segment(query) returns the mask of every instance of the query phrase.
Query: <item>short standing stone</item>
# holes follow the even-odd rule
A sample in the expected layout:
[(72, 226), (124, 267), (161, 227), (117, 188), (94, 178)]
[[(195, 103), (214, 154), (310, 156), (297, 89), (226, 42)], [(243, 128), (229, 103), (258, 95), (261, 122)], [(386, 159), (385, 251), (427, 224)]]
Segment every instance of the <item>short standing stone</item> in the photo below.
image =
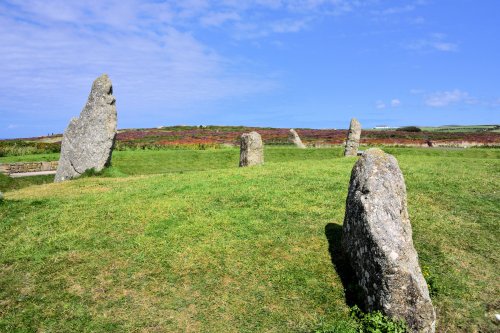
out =
[(105, 73), (93, 82), (92, 88), (86, 104), (79, 117), (71, 120), (64, 134), (62, 142), (60, 158), (55, 179), (58, 182), (74, 178), (79, 176), (87, 170), (92, 169), (99, 171), (110, 164), (116, 134), (117, 116), (111, 81)]
[(407, 210), (405, 181), (395, 158), (379, 149), (368, 149), (353, 167), (346, 204), (346, 210), (343, 228), (342, 247), (355, 272), (358, 283), (364, 292), (365, 305), (368, 311), (378, 310), (392, 318), (404, 319), (413, 332), (434, 332), (436, 320), (427, 285), (418, 263), (418, 256), (412, 242), (412, 230)]
[(3, 201), (3, 194), (0, 190), (0, 202)]
[(240, 161), (239, 166), (242, 167), (248, 166), (259, 165), (264, 163), (263, 146), (261, 135), (254, 131), (252, 132), (243, 134), (241, 137), (240, 152)]
[(360, 138), (361, 134), (361, 125), (357, 119), (356, 118), (352, 118), (351, 120), (346, 142), (344, 156), (357, 156), (357, 151), (359, 147)]
[(290, 129), (288, 139), (289, 143), (293, 143), (296, 147), (303, 149), (307, 147), (302, 143), (302, 142), (299, 136), (295, 130), (294, 129)]

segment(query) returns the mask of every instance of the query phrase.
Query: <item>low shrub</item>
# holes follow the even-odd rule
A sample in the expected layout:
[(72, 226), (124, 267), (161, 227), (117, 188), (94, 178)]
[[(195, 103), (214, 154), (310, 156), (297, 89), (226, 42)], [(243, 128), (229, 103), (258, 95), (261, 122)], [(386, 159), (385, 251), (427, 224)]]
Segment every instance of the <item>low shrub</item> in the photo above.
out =
[(350, 321), (339, 321), (332, 324), (320, 324), (312, 333), (409, 333), (410, 331), (405, 322), (401, 321), (393, 320), (384, 315), (379, 311), (365, 313), (356, 305), (350, 308)]
[(358, 333), (406, 333), (410, 331), (404, 321), (393, 320), (383, 315), (380, 311), (376, 311), (367, 313), (362, 312), (356, 305), (351, 308), (351, 316), (356, 319), (359, 325), (358, 329)]
[(422, 131), (419, 127), (413, 126), (405, 126), (407, 127), (403, 127), (396, 129), (396, 131), (413, 132), (422, 132)]
[(20, 156), (37, 154), (41, 154), (56, 153), (60, 152), (61, 144), (59, 143), (36, 142), (20, 140), (8, 140), (6, 141), (0, 141), (0, 157), (9, 156)]
[(422, 273), (426, 281), (429, 291), (430, 297), (434, 297), (438, 295), (439, 289), (438, 283), (436, 277), (432, 274), (430, 269), (429, 266), (422, 266)]
[(115, 144), (114, 150), (121, 151), (147, 150), (174, 150), (178, 149), (199, 150), (219, 149), (226, 148), (224, 145), (216, 143), (188, 143), (184, 144), (174, 143), (168, 144), (145, 142), (140, 142), (126, 141), (122, 142), (118, 141)]

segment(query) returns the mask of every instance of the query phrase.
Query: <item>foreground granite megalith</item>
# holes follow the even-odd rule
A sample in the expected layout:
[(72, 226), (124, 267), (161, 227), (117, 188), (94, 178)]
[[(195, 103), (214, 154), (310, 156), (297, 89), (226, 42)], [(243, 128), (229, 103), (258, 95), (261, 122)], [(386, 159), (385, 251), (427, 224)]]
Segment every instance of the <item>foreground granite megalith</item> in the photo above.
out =
[(264, 158), (263, 145), (261, 137), (257, 132), (253, 131), (253, 132), (243, 134), (241, 137), (240, 150), (240, 159), (239, 166), (243, 167), (264, 164)]
[(60, 158), (55, 178), (55, 182), (59, 182), (77, 177), (87, 170), (92, 169), (99, 171), (110, 164), (116, 134), (117, 120), (117, 115), (111, 80), (105, 73), (96, 79), (93, 83), (89, 97), (85, 106), (81, 113), (79, 118), (73, 118), (65, 131), (62, 142)]
[(288, 139), (289, 143), (293, 143), (296, 147), (303, 149), (307, 148), (306, 147), (302, 142), (299, 136), (295, 130), (294, 129), (290, 129)]
[(356, 118), (352, 118), (350, 124), (346, 141), (345, 147), (344, 156), (357, 156), (359, 145), (361, 133), (361, 125), (357, 119)]
[(378, 310), (392, 318), (404, 319), (413, 332), (434, 332), (436, 318), (426, 282), (419, 267), (418, 256), (412, 242), (412, 230), (407, 210), (405, 181), (395, 158), (379, 149), (368, 149), (353, 167), (348, 192), (342, 239), (342, 248), (354, 271), (358, 282), (364, 293), (365, 308), (370, 311)]

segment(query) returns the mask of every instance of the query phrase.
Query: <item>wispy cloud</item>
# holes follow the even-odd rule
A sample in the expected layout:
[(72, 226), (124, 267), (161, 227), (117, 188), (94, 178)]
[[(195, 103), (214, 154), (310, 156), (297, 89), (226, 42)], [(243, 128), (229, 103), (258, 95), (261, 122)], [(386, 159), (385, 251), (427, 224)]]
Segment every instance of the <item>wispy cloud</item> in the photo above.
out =
[(213, 12), (203, 16), (200, 20), (201, 24), (205, 26), (214, 26), (218, 27), (222, 25), (227, 22), (234, 21), (240, 21), (241, 19), (240, 15), (238, 13), (234, 12)]
[(271, 30), (276, 33), (285, 33), (298, 32), (306, 28), (307, 24), (310, 19), (308, 18), (304, 18), (306, 19), (292, 20), (285, 20), (274, 22), (271, 26)]
[(451, 91), (442, 91), (436, 92), (426, 96), (425, 101), (425, 105), (432, 107), (445, 107), (454, 104), (462, 102), (467, 102), (472, 103), (473, 101), (467, 92), (456, 89)]
[(400, 106), (401, 105), (401, 101), (399, 99), (395, 98), (394, 98), (387, 103), (381, 100), (378, 100), (375, 104), (375, 108), (379, 109), (380, 110), (385, 109), (388, 107), (395, 108)]
[(380, 109), (384, 109), (388, 106), (382, 101), (377, 101), (375, 104), (375, 106), (376, 108), (382, 110)]
[(451, 52), (455, 52), (459, 50), (458, 43), (448, 41), (446, 35), (441, 33), (433, 33), (426, 38), (415, 40), (411, 42), (404, 45), (407, 49), (416, 51), (427, 52), (432, 51)]
[(401, 101), (398, 99), (392, 99), (391, 102), (391, 106), (393, 107), (397, 107), (401, 105)]
[[(20, 112), (34, 108), (25, 101), (35, 101), (41, 105), (55, 105), (46, 113), (56, 113), (74, 103), (71, 97), (78, 91), (87, 91), (93, 79), (104, 72), (109, 73), (115, 85), (116, 94), (128, 99), (128, 105), (140, 106), (141, 100), (156, 105), (158, 110), (165, 102), (170, 106), (180, 106), (201, 101), (210, 101), (271, 91), (279, 85), (272, 75), (251, 70), (248, 65), (240, 66), (239, 60), (229, 59), (196, 38), (194, 34), (174, 25), (175, 18), (192, 15), (187, 10), (195, 11), (205, 9), (206, 1), (192, 1), (193, 6), (188, 8), (156, 3), (131, 0), (123, 1), (110, 0), (105, 2), (32, 1), (9, 1), (0, 3), (0, 60), (2, 67), (0, 74), (0, 98), (2, 102), (1, 113), (13, 110)], [(236, 20), (238, 16), (228, 14), (207, 16), (205, 24), (217, 25), (231, 19)]]
[[(301, 1), (267, 0), (241, 1), (226, 0), (219, 3), (219, 10), (224, 10), (234, 14), (230, 17), (233, 24), (228, 32), (238, 39), (256, 39), (269, 37), (274, 34), (295, 33), (305, 30), (311, 24), (329, 16), (338, 16), (352, 12), (354, 9), (363, 7), (363, 3), (355, 0), (311, 0)], [(203, 17), (200, 22), (211, 21), (210, 17), (207, 18)], [(258, 9), (266, 9), (261, 11)]]
[(411, 12), (415, 10), (417, 5), (413, 4), (407, 4), (407, 5), (391, 7), (385, 8), (386, 9), (376, 10), (372, 11), (372, 14), (377, 15), (385, 16), (389, 15), (393, 15)]

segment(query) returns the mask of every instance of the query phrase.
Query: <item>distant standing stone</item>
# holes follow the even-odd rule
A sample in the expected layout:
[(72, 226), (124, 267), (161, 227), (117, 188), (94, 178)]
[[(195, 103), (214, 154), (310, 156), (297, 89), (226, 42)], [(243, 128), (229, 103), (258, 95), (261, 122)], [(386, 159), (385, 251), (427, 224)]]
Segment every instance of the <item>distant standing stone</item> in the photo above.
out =
[(98, 172), (110, 164), (116, 133), (117, 119), (117, 115), (111, 80), (105, 73), (94, 81), (92, 87), (87, 103), (81, 113), (79, 118), (73, 118), (70, 122), (64, 134), (62, 142), (60, 159), (55, 178), (55, 182), (59, 182), (77, 177), (86, 171), (93, 168)]
[(263, 164), (264, 160), (263, 145), (261, 137), (257, 132), (253, 131), (253, 132), (243, 134), (241, 137), (240, 152), (240, 161), (239, 166), (243, 167)]
[(379, 310), (390, 317), (404, 319), (413, 332), (434, 332), (436, 319), (426, 282), (419, 267), (418, 256), (412, 242), (412, 230), (407, 210), (405, 181), (395, 158), (379, 149), (368, 149), (353, 167), (346, 204), (346, 210), (343, 228), (342, 247), (352, 266), (359, 284), (364, 292), (365, 305), (368, 311)]
[(3, 201), (3, 194), (0, 190), (0, 202)]
[(289, 143), (293, 143), (296, 147), (303, 149), (307, 147), (302, 143), (302, 142), (299, 136), (295, 130), (294, 129), (290, 129), (288, 139)]
[(357, 156), (357, 152), (359, 145), (361, 133), (361, 125), (357, 119), (356, 118), (352, 118), (351, 120), (349, 129), (346, 142), (344, 156)]

